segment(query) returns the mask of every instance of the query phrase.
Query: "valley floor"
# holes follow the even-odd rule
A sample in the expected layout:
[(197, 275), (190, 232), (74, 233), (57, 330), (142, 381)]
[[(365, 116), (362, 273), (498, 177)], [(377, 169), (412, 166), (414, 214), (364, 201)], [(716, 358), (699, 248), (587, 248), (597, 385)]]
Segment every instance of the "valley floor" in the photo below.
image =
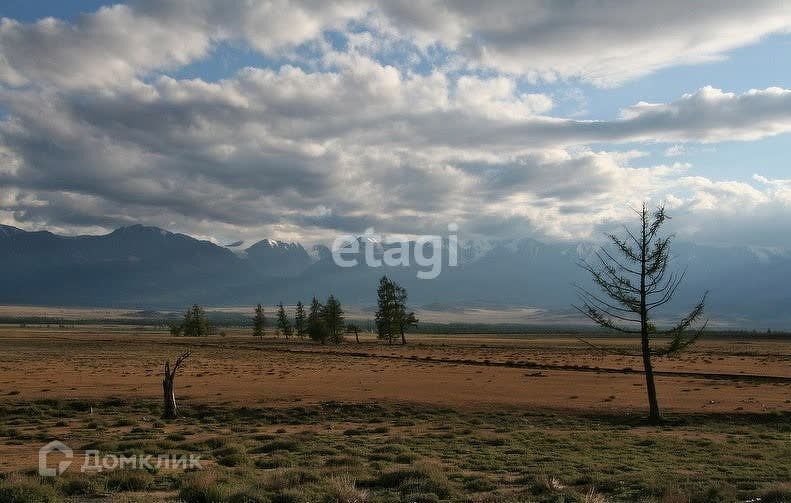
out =
[[(0, 336), (0, 501), (40, 501), (102, 497), (110, 501), (440, 501), (741, 501), (762, 496), (762, 501), (782, 501), (790, 496), (791, 413), (791, 341), (706, 339), (682, 357), (660, 361), (657, 383), (669, 423), (658, 427), (643, 424), (644, 391), (638, 358), (601, 355), (574, 337), (558, 335), (492, 336), (411, 336), (409, 346), (385, 346), (366, 335), (336, 347), (266, 337), (258, 341), (243, 330), (227, 330), (226, 335), (190, 340), (146, 328), (89, 326), (76, 329), (4, 326)], [(200, 454), (204, 469), (192, 472), (115, 470), (89, 475), (78, 473), (81, 452), (92, 449), (118, 454)], [(193, 353), (175, 383), (184, 418), (169, 423), (159, 420), (162, 364), (189, 347)], [(64, 476), (44, 479), (34, 476), (39, 447), (55, 438), (75, 448), (77, 460)], [(596, 338), (596, 346), (631, 350), (629, 341)]]

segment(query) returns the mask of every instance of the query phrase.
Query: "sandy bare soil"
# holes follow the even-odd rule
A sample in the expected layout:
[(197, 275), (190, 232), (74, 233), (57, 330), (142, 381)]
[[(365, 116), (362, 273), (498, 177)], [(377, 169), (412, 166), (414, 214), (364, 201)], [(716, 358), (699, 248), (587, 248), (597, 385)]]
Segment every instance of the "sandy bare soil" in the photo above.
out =
[[(643, 411), (645, 404), (643, 378), (637, 357), (602, 355), (571, 336), (510, 337), (412, 335), (408, 346), (388, 346), (363, 336), (363, 343), (323, 347), (312, 343), (266, 339), (258, 341), (244, 331), (230, 331), (228, 335), (190, 340), (151, 330), (117, 327), (88, 327), (76, 329), (5, 327), (0, 328), (0, 401), (60, 398), (158, 397), (161, 392), (160, 375), (163, 361), (190, 347), (194, 354), (176, 382), (179, 398), (186, 403), (279, 404), (364, 401), (421, 403), (474, 408), (504, 407), (570, 409), (580, 411)], [(766, 412), (791, 410), (791, 341), (706, 340), (680, 358), (660, 360), (656, 368), (665, 373), (656, 378), (662, 406), (670, 412)], [(627, 350), (631, 345), (618, 340), (596, 339), (596, 345)], [(751, 376), (772, 376), (762, 381)]]

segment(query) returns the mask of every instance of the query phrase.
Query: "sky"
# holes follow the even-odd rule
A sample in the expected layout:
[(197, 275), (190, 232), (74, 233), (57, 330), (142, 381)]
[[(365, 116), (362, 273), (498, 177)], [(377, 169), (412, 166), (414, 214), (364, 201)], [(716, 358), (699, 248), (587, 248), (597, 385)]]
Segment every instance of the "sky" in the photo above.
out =
[(146, 0), (121, 4), (92, 0), (73, 2), (5, 0), (0, 9), (0, 223), (67, 234), (101, 233), (138, 222), (221, 242), (269, 238), (315, 244), (367, 229), (398, 235), (444, 234), (453, 222), (467, 239), (537, 238), (546, 241), (588, 241), (635, 219), (632, 209), (644, 202), (666, 205), (679, 238), (709, 244), (791, 248), (791, 174), (789, 167), (791, 112), (791, 3), (776, 1), (561, 2), (494, 0), (489, 2), (424, 0), (349, 1)]

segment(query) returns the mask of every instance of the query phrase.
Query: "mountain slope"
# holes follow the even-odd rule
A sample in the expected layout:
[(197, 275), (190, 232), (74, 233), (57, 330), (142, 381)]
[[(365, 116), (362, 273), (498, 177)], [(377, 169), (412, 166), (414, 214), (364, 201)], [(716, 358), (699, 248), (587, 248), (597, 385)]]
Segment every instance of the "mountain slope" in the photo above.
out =
[(152, 305), (172, 299), (179, 302), (193, 296), (198, 302), (216, 298), (212, 293), (213, 285), (228, 285), (245, 278), (247, 267), (232, 252), (208, 242), (154, 228), (137, 225), (118, 229), (108, 235), (65, 237), (46, 232), (8, 232), (0, 242), (0, 273), (4, 279), (0, 292), (0, 303), (53, 303), (75, 305)]
[(246, 258), (253, 267), (262, 274), (277, 277), (287, 277), (300, 274), (308, 268), (312, 262), (310, 255), (300, 244), (275, 241), (266, 239), (258, 242), (249, 247), (245, 251)]
[[(0, 225), (0, 303), (12, 303), (134, 307), (180, 307), (194, 302), (212, 305), (244, 305), (258, 303), (309, 301), (313, 295), (323, 299), (331, 292), (349, 304), (373, 305), (376, 282), (386, 273), (406, 287), (413, 305), (470, 306), (527, 306), (556, 311), (567, 311), (576, 300), (574, 284), (587, 285), (589, 280), (577, 264), (596, 250), (592, 245), (545, 243), (530, 239), (463, 244), (458, 267), (448, 267), (446, 260), (436, 280), (418, 280), (417, 271), (429, 269), (414, 264), (414, 245), (410, 245), (411, 262), (408, 267), (369, 267), (364, 263), (362, 250), (358, 266), (346, 268), (336, 266), (327, 247), (314, 247), (310, 253), (300, 244), (263, 240), (238, 253), (206, 241), (152, 227), (138, 225), (121, 228), (106, 235), (65, 237), (45, 231), (31, 232)], [(679, 312), (692, 303), (706, 290), (711, 290), (708, 312), (717, 319), (740, 320), (755, 327), (784, 326), (791, 323), (788, 307), (791, 303), (791, 253), (785, 250), (771, 250), (746, 247), (717, 247), (678, 243), (674, 246), (674, 268), (688, 268), (686, 280), (670, 310)], [(380, 258), (388, 245), (376, 244), (375, 257)]]

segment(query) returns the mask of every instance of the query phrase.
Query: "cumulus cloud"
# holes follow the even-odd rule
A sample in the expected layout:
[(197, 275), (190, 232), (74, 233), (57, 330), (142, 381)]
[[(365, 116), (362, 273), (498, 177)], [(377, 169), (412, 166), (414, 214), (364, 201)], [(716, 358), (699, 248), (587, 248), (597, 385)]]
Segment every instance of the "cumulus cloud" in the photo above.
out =
[(166, 19), (149, 16), (123, 4), (103, 8), (93, 14), (83, 16), (74, 24), (48, 17), (32, 24), (25, 24), (6, 18), (0, 19), (0, 81), (15, 86), (30, 84), (51, 84), (62, 88), (113, 85), (157, 68), (186, 64), (196, 58), (205, 55), (209, 47), (211, 37), (178, 18)]
[(387, 34), (405, 38), (423, 48), (439, 44), (463, 58), (462, 66), (484, 68), (544, 81), (575, 78), (603, 86), (614, 85), (668, 66), (705, 62), (724, 57), (728, 50), (753, 43), (768, 34), (788, 32), (791, 27), (791, 6), (783, 2), (764, 0), (747, 3), (729, 0), (707, 8), (693, 8), (680, 0), (661, 2), (642, 0), (625, 4), (612, 0), (594, 3), (499, 0), (488, 2), (483, 10), (477, 2), (438, 0), (339, 1), (287, 0), (251, 2), (236, 0), (225, 2), (170, 0), (163, 2), (139, 0), (128, 5), (114, 5), (80, 17), (73, 25), (50, 17), (28, 25), (4, 18), (0, 24), (0, 81), (14, 85), (50, 82), (59, 86), (105, 85), (152, 70), (182, 65), (205, 56), (215, 42), (240, 41), (270, 56), (316, 40), (328, 29), (346, 30), (350, 22), (368, 27), (378, 38), (362, 37), (350, 30), (350, 38), (372, 45)]
[(82, 15), (74, 24), (51, 18), (45, 18), (29, 25), (7, 18), (0, 19), (0, 82), (16, 86), (30, 84), (93, 88), (111, 86), (154, 70), (180, 67), (205, 56), (215, 43), (239, 40), (260, 51), (270, 54), (291, 49), (305, 42), (315, 39), (326, 29), (340, 26), (345, 21), (364, 14), (365, 8), (361, 2), (345, 1), (330, 2), (281, 0), (262, 2), (231, 0), (225, 2), (173, 0), (162, 2), (143, 0), (126, 5), (122, 4), (104, 7), (94, 13)]
[[(630, 216), (629, 206), (648, 198), (686, 215), (713, 215), (721, 207), (741, 208), (731, 216), (789, 214), (788, 181), (755, 177), (752, 184), (695, 176), (683, 162), (657, 166), (636, 150), (618, 151), (622, 144), (668, 142), (668, 156), (682, 152), (687, 144), (732, 140), (749, 141), (791, 131), (791, 91), (774, 87), (737, 94), (707, 86), (666, 103), (635, 103), (613, 120), (578, 120), (553, 116), (556, 101), (549, 92), (524, 92), (523, 77), (539, 74), (546, 79), (576, 77), (609, 84), (672, 63), (667, 54), (685, 43), (680, 63), (715, 57), (727, 49), (784, 28), (785, 7), (757, 5), (762, 21), (747, 25), (740, 19), (743, 34), (727, 21), (745, 13), (737, 4), (724, 3), (716, 13), (693, 12), (688, 19), (645, 2), (623, 7), (618, 17), (583, 6), (498, 2), (477, 18), (465, 2), (382, 3), (336, 2), (201, 2), (185, 4), (175, 0), (106, 7), (69, 23), (52, 19), (26, 24), (4, 19), (0, 24), (0, 170), (0, 223), (86, 232), (140, 221), (203, 236), (252, 240), (266, 237), (313, 242), (369, 228), (406, 235), (443, 232), (454, 221), (469, 234), (488, 237), (533, 235), (553, 239), (588, 239), (604, 226)], [(166, 72), (207, 56), (220, 41), (238, 41), (266, 54), (293, 54), (299, 45), (318, 41), (322, 45), (309, 64), (285, 63), (262, 68), (248, 67), (222, 80), (180, 79)], [(440, 66), (418, 69), (379, 56), (398, 40), (424, 51), (442, 44), (465, 62), (450, 69)], [(639, 30), (630, 25), (640, 12), (658, 15), (674, 36), (660, 37), (655, 18)], [(347, 47), (333, 47), (323, 36), (329, 28), (348, 34)], [(610, 36), (592, 38), (591, 25)], [(700, 228), (689, 226), (686, 234), (704, 236)], [(693, 21), (701, 23), (696, 36), (689, 35)], [(483, 65), (495, 71), (462, 71)], [(578, 39), (566, 36), (580, 28)]]
[(668, 141), (690, 139), (703, 142), (711, 142), (728, 140), (753, 140), (786, 132), (791, 128), (791, 90), (774, 87), (761, 90), (753, 89), (738, 95), (707, 86), (694, 93), (686, 94), (677, 101), (667, 104), (654, 104), (642, 102), (622, 110), (623, 124), (636, 131), (642, 130), (653, 139)]

